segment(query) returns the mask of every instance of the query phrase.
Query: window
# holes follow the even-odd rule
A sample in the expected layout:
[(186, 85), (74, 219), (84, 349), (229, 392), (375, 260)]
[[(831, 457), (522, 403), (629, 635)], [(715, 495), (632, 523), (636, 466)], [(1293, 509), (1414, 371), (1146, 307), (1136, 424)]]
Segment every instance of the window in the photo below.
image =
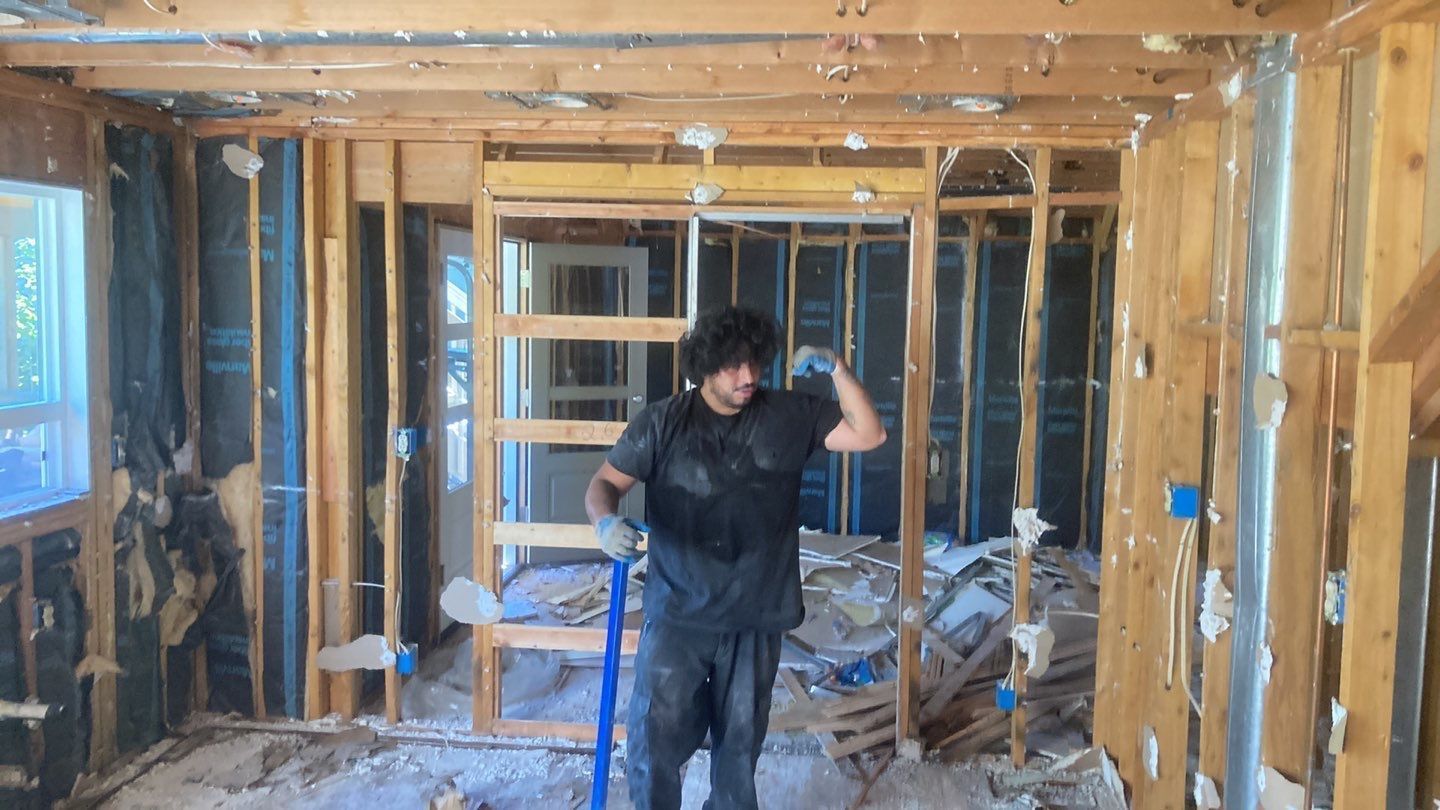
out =
[(19, 511), (65, 494), (82, 492), (89, 487), (88, 424), (87, 420), (82, 193), (77, 190), (0, 179), (0, 514)]

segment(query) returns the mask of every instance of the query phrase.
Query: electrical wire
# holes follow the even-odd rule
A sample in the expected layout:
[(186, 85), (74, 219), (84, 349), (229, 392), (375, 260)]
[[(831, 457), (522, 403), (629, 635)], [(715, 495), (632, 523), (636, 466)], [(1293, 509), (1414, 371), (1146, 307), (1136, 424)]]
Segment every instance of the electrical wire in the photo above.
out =
[(615, 95), (626, 98), (661, 103), (700, 103), (713, 104), (718, 102), (739, 101), (750, 101), (793, 98), (798, 96), (794, 93), (783, 93), (740, 96), (677, 97), (660, 97), (631, 93), (620, 93)]

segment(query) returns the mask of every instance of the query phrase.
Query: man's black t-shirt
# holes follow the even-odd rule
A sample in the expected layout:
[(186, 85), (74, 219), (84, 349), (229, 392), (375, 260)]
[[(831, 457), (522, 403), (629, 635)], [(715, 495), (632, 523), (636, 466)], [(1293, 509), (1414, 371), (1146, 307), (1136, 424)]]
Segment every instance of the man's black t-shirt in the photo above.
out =
[(747, 406), (734, 416), (719, 415), (705, 402), (697, 388), (651, 404), (632, 421), (607, 457), (614, 468), (646, 483), (647, 521), (651, 530), (644, 598), (646, 619), (709, 631), (787, 631), (804, 620), (798, 562), (798, 502), (802, 471), (808, 458), (843, 419), (838, 404), (809, 394), (759, 389)]

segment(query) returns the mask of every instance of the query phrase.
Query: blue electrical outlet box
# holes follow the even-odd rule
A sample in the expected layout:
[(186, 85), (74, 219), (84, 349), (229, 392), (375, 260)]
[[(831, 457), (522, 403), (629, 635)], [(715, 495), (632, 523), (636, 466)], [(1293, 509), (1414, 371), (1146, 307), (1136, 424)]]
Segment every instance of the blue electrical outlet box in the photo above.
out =
[(1179, 519), (1197, 519), (1200, 515), (1200, 492), (1198, 487), (1186, 485), (1169, 485), (1169, 510), (1172, 517)]
[(414, 674), (418, 650), (418, 645), (400, 643), (396, 658), (396, 666), (397, 674), (404, 676), (408, 676)]
[(1013, 712), (1016, 707), (1016, 691), (1012, 688), (1006, 688), (997, 683), (995, 700), (998, 708), (1007, 712)]

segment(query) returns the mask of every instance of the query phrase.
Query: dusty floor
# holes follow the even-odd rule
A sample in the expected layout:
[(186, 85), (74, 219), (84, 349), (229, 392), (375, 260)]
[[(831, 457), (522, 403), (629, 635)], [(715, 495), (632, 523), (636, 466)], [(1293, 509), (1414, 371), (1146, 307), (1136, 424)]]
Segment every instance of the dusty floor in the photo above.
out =
[[(344, 807), (423, 808), (430, 799), (453, 789), (463, 796), (465, 808), (576, 808), (587, 804), (594, 759), (589, 754), (548, 749), (508, 750), (466, 748), (357, 739), (355, 734), (328, 737), (216, 728), (195, 733), (196, 745), (181, 744), (98, 807), (132, 810), (151, 808), (317, 808)], [(1095, 785), (1088, 782), (1044, 788), (1004, 788), (1009, 765), (989, 759), (963, 765), (896, 763), (886, 770), (872, 790), (865, 806), (880, 808), (1035, 808), (1096, 807)], [(844, 772), (821, 756), (767, 752), (762, 757), (757, 776), (763, 808), (846, 808), (853, 802), (861, 787), (857, 775), (847, 765)], [(684, 808), (700, 808), (708, 792), (708, 754), (702, 750), (691, 763), (685, 777)], [(617, 768), (612, 771), (610, 807), (631, 808)]]

